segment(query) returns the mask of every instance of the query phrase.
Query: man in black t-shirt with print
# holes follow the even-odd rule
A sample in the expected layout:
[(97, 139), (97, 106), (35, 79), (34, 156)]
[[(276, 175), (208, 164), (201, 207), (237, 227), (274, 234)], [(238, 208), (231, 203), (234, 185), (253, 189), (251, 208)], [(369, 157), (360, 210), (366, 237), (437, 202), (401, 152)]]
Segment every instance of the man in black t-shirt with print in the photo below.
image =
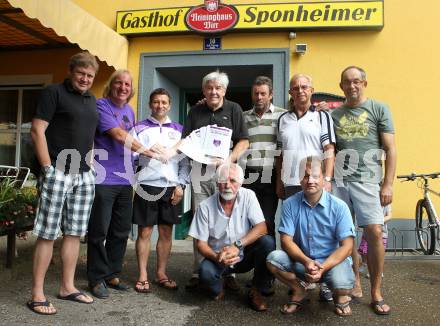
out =
[(32, 299), (27, 302), (28, 307), (36, 313), (48, 315), (56, 313), (56, 309), (47, 299), (44, 293), (44, 279), (52, 257), (54, 242), (62, 230), (63, 240), (61, 248), (62, 278), (57, 298), (88, 304), (94, 302), (91, 297), (79, 291), (74, 284), (74, 278), (80, 243), (80, 237), (86, 234), (90, 212), (94, 197), (94, 189), (95, 175), (90, 166), (91, 151), (98, 120), (95, 97), (89, 92), (99, 67), (95, 57), (87, 52), (81, 52), (71, 57), (69, 64), (69, 76), (63, 83), (50, 85), (43, 91), (32, 123), (31, 134), (38, 160), (42, 168), (39, 185), (40, 197), (33, 232), (38, 238), (36, 242), (33, 261)]

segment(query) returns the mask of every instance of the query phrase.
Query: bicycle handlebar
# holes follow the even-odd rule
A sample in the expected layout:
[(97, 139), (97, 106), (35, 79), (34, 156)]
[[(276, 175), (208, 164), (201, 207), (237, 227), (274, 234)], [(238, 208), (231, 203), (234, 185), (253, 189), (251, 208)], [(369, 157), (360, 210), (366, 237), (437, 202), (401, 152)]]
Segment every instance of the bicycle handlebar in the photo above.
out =
[(412, 173), (409, 175), (398, 175), (397, 178), (400, 179), (407, 179), (402, 181), (413, 181), (417, 179), (417, 178), (421, 178), (425, 179), (428, 178), (435, 179), (440, 177), (440, 172), (433, 172), (435, 173), (423, 174), (418, 174)]

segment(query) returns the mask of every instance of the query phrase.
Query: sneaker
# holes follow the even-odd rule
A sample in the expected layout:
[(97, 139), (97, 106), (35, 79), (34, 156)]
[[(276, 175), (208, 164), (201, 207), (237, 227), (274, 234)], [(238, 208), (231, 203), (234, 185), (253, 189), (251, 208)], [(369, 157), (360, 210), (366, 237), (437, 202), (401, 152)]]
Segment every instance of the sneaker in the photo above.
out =
[(331, 291), (325, 283), (321, 283), (320, 288), (319, 296), (319, 300), (323, 302), (329, 302), (333, 301), (332, 291)]
[(106, 281), (106, 283), (107, 287), (120, 291), (126, 291), (130, 289), (130, 287), (126, 284), (122, 282), (121, 282), (119, 278), (113, 278), (111, 279)]
[(101, 282), (93, 286), (90, 286), (91, 293), (96, 297), (101, 299), (105, 299), (109, 297), (109, 292), (105, 283), (106, 282)]

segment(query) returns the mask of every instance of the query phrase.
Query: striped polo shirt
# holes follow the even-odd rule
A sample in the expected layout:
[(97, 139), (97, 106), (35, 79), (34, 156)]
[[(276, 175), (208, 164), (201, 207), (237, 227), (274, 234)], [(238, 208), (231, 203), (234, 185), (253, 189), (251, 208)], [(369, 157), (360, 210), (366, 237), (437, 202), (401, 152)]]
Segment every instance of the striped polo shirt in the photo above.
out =
[(274, 164), (275, 153), (277, 141), (277, 125), (279, 117), (287, 110), (275, 106), (271, 104), (268, 111), (263, 114), (261, 118), (255, 113), (255, 109), (243, 112), (245, 123), (248, 129), (250, 146), (248, 151), (249, 153), (247, 163), (247, 167), (258, 170), (267, 167), (273, 168)]
[(302, 117), (298, 118), (294, 111), (288, 111), (281, 115), (278, 122), (278, 139), (277, 149), (282, 149), (283, 159), (283, 168), (282, 179), (285, 186), (300, 185), (299, 166), (300, 162), (304, 157), (311, 156), (318, 156), (323, 157), (324, 147), (329, 144), (334, 144), (336, 141), (332, 118), (328, 112), (322, 111), (316, 111), (313, 105), (308, 110)]

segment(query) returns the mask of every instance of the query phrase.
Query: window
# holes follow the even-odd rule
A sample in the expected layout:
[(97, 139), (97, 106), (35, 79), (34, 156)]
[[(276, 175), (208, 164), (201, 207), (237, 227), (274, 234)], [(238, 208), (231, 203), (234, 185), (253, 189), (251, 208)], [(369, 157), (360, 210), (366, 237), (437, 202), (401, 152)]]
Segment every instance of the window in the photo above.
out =
[(0, 165), (24, 166), (35, 170), (36, 164), (36, 160), (30, 135), (31, 122), (34, 115), (40, 94), (42, 90), (42, 86), (0, 86)]

